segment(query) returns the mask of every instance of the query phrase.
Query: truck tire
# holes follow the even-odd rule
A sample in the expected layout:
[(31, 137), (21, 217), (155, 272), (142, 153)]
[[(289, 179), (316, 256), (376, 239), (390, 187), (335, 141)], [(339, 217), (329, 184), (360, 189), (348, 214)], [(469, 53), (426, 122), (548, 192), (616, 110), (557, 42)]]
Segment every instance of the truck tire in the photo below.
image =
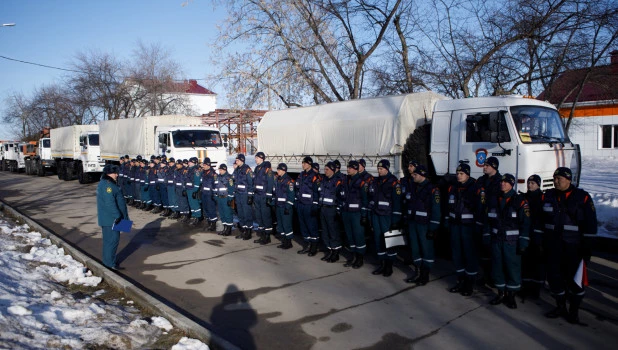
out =
[(30, 175), (32, 174), (31, 171), (31, 167), (30, 160), (25, 160), (25, 173), (26, 175)]
[(430, 178), (435, 179), (436, 175), (434, 167), (429, 156), (430, 146), (431, 124), (425, 124), (415, 129), (413, 133), (408, 138), (405, 145), (402, 156), (402, 168), (406, 172), (410, 160), (415, 160), (426, 166), (429, 172)]
[(44, 177), (46, 175), (45, 172), (45, 168), (40, 160), (38, 161), (37, 162), (37, 175), (40, 177)]
[(58, 164), (57, 175), (59, 180), (64, 180), (64, 176), (65, 168), (66, 165), (64, 161), (59, 161)]
[(85, 184), (89, 183), (89, 174), (85, 173), (84, 174), (83, 164), (79, 164), (78, 166), (77, 164), (77, 172), (78, 182), (81, 184)]
[(64, 181), (69, 181), (73, 179), (74, 169), (74, 162), (66, 162), (66, 164), (64, 174)]
[(1, 169), (2, 171), (6, 171), (7, 169), (6, 165), (6, 161), (5, 160), (1, 160)]
[(11, 172), (18, 173), (19, 169), (18, 166), (17, 161), (11, 161)]

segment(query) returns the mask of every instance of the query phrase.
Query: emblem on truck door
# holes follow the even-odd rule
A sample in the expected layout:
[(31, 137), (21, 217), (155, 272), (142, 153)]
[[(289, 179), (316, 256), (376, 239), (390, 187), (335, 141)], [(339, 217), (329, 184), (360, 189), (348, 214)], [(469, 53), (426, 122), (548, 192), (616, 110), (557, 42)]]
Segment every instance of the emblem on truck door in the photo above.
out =
[(475, 151), (476, 165), (478, 167), (483, 167), (484, 164), (487, 158), (488, 152), (486, 149), (480, 148)]

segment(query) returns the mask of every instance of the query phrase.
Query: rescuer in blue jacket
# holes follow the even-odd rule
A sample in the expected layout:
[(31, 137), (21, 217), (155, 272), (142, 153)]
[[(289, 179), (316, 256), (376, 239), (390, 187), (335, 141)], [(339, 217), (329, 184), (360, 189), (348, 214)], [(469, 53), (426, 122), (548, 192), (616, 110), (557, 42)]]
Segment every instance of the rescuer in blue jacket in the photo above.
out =
[(270, 162), (266, 161), (264, 152), (257, 152), (255, 156), (256, 166), (254, 170), (254, 200), (253, 204), (255, 217), (258, 224), (257, 232), (258, 238), (254, 243), (267, 244), (271, 242), (271, 235), (273, 228), (271, 210), (273, 203), (273, 195), (275, 182)]
[(277, 176), (275, 186), (275, 201), (277, 221), (277, 230), (281, 237), (281, 244), (277, 246), (277, 248), (284, 249), (292, 248), (293, 228), (292, 223), (293, 225), (292, 215), (295, 202), (295, 185), (293, 180), (287, 173), (287, 165), (284, 163), (280, 163), (277, 167)]
[(117, 184), (118, 173), (119, 169), (114, 165), (108, 164), (104, 167), (102, 177), (97, 187), (97, 207), (98, 225), (102, 227), (103, 242), (102, 253), (102, 261), (105, 266), (112, 269), (119, 269), (116, 258), (116, 254), (119, 241), (120, 232), (112, 230), (113, 225), (123, 219), (129, 219), (129, 217), (126, 204), (120, 189)]
[(357, 269), (363, 266), (364, 262), (364, 256), (366, 252), (366, 246), (364, 228), (364, 224), (368, 221), (367, 216), (367, 187), (360, 174), (359, 169), (359, 162), (351, 160), (347, 166), (347, 172), (348, 174), (343, 183), (343, 187), (341, 191), (342, 201), (342, 220), (350, 251), (354, 255), (343, 265), (346, 267), (352, 267)]
[(318, 175), (312, 168), (313, 161), (311, 157), (307, 156), (303, 158), (302, 165), (303, 171), (298, 175), (295, 186), (297, 197), (297, 210), (300, 230), (306, 245), (297, 254), (308, 254), (310, 257), (316, 255), (319, 236), (318, 229), (318, 202), (319, 196), (318, 192), (319, 184), (319, 179)]
[[(546, 190), (542, 200), (544, 231), (544, 245), (547, 256), (547, 278), (551, 292), (557, 303), (557, 307), (545, 315), (549, 318), (565, 317), (569, 323), (578, 324), (579, 320), (578, 312), (585, 293), (586, 282), (583, 278), (583, 270), (591, 257), (591, 250), (589, 245), (597, 233), (597, 220), (595, 207), (591, 197), (587, 192), (572, 185), (572, 173), (570, 169), (565, 167), (558, 167), (553, 175), (555, 188)], [(568, 296), (569, 310), (566, 306)]]
[(479, 267), (478, 248), (479, 250), (478, 242), (476, 236), (476, 220), (475, 216), (478, 212), (477, 208), (478, 202), (476, 194), (477, 189), (474, 178), (470, 178), (470, 165), (461, 162), (456, 170), (456, 178), (457, 182), (449, 187), (447, 198), (448, 216), (445, 215), (445, 224), (450, 230), (451, 239), (452, 259), (457, 277), (457, 284), (448, 290), (452, 293), (460, 293), (464, 296), (470, 296), (473, 292), (474, 282), (477, 276)]
[(211, 161), (209, 157), (205, 157), (202, 165), (201, 180), (200, 187), (202, 211), (204, 217), (207, 221), (207, 231), (216, 232), (216, 226), (217, 218), (215, 193), (215, 171), (211, 166)]
[(486, 229), (491, 234), (492, 279), (498, 292), (497, 296), (489, 302), (493, 305), (503, 303), (509, 308), (513, 309), (517, 307), (514, 294), (521, 289), (521, 254), (528, 248), (529, 240), (530, 216), (528, 203), (523, 195), (517, 195), (514, 189), (516, 181), (514, 176), (507, 173), (502, 176), (501, 185), (501, 192), (496, 203), (488, 203), (488, 224)]
[(224, 236), (230, 236), (233, 226), (233, 209), (232, 209), (234, 198), (234, 188), (235, 190), (234, 181), (232, 175), (227, 172), (227, 164), (219, 164), (219, 175), (215, 175), (214, 182), (214, 187), (219, 215), (224, 229), (217, 234)]
[(546, 265), (544, 260), (542, 244), (543, 240), (543, 220), (542, 199), (543, 193), (541, 189), (541, 179), (539, 175), (533, 174), (527, 180), (527, 188), (529, 190), (525, 193), (525, 197), (529, 204), (531, 224), (530, 231), (530, 244), (526, 252), (522, 257), (522, 288), (521, 293), (523, 298), (529, 297), (537, 299), (540, 295), (540, 291), (546, 280), (546, 275), (545, 271)]
[(397, 230), (401, 228), (401, 189), (399, 180), (390, 172), (390, 161), (383, 159), (378, 162), (377, 169), (379, 177), (374, 179), (369, 188), (369, 207), (373, 224), (374, 235), (376, 246), (377, 254), (381, 264), (372, 274), (377, 275), (381, 274), (386, 277), (391, 276), (393, 271), (392, 267), (397, 254), (394, 248), (386, 248), (384, 238), (384, 234), (390, 230)]
[(238, 154), (235, 160), (235, 167), (233, 175), (235, 188), (235, 201), (238, 213), (240, 228), (240, 234), (235, 237), (237, 239), (247, 240), (251, 238), (253, 226), (253, 217), (252, 206), (254, 198), (253, 183), (253, 173), (250, 167), (245, 164), (245, 158), (244, 154)]
[(405, 282), (414, 283), (420, 286), (427, 284), (429, 280), (429, 274), (434, 263), (434, 232), (439, 228), (441, 216), (440, 205), (440, 191), (427, 179), (428, 173), (426, 168), (423, 164), (418, 164), (413, 171), (412, 175), (415, 185), (404, 194), (409, 208), (406, 214), (407, 219), (408, 231), (412, 253), (412, 259), (419, 268), (419, 274), (414, 278), (408, 278)]
[(185, 180), (187, 175), (187, 171), (188, 161), (185, 167), (184, 160), (179, 159), (176, 163), (177, 168), (174, 177), (176, 198), (178, 205), (178, 211), (179, 215), (177, 218), (182, 222), (188, 222), (189, 220), (190, 210), (188, 202), (186, 189), (185, 186)]
[(167, 174), (167, 166), (168, 164), (166, 159), (161, 159), (158, 165), (157, 176), (156, 189), (157, 187), (160, 196), (160, 200), (161, 206), (155, 209), (152, 213), (161, 213), (160, 217), (161, 216), (168, 216), (164, 214), (168, 213), (169, 205), (169, 199), (167, 191), (167, 182), (166, 178)]
[(477, 239), (480, 246), (479, 252), (480, 260), (480, 264), (483, 271), (483, 278), (486, 285), (491, 287), (493, 283), (491, 280), (491, 249), (488, 243), (489, 233), (484, 229), (487, 224), (487, 207), (496, 203), (498, 195), (501, 193), (500, 189), (501, 175), (498, 170), (499, 166), (499, 160), (493, 156), (486, 159), (483, 165), (483, 175), (477, 179), (476, 183), (477, 187), (477, 194), (479, 202), (477, 207), (478, 213), (475, 215), (477, 223)]
[(342, 246), (341, 232), (340, 223), (341, 209), (343, 205), (342, 194), (343, 182), (340, 177), (335, 175), (337, 169), (335, 162), (328, 162), (325, 167), (325, 176), (320, 184), (319, 197), (321, 226), (322, 228), (322, 239), (328, 250), (327, 254), (320, 260), (332, 263), (339, 260), (339, 253)]
[(175, 158), (171, 157), (168, 162), (168, 167), (166, 173), (166, 181), (168, 197), (169, 205), (169, 212), (163, 214), (171, 219), (177, 219), (179, 216), (179, 212), (178, 205), (175, 188), (176, 187), (175, 180), (175, 176), (177, 168)]
[(197, 226), (202, 219), (202, 215), (201, 210), (199, 189), (201, 180), (201, 169), (198, 165), (198, 161), (197, 157), (190, 157), (188, 164), (189, 165), (185, 181), (185, 187), (186, 185), (188, 203), (190, 208), (191, 216), (190, 225)]

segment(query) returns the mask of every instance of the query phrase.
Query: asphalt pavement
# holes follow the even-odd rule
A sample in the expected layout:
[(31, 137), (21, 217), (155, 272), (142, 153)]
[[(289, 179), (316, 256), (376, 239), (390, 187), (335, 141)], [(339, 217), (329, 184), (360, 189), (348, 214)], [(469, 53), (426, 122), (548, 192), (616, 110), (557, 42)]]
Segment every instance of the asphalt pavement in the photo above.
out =
[[(362, 269), (345, 268), (343, 259), (336, 263), (320, 262), (322, 254), (312, 257), (297, 254), (299, 238), (292, 249), (285, 251), (275, 248), (279, 241), (263, 246), (246, 241), (207, 232), (201, 227), (195, 228), (130, 207), (130, 216), (134, 223), (133, 232), (122, 235), (118, 253), (123, 267), (120, 276), (160, 299), (227, 341), (244, 349), (391, 349), (482, 348), (529, 349), (544, 348), (613, 349), (618, 341), (618, 266), (615, 253), (593, 258), (589, 268), (590, 283), (580, 314), (583, 325), (572, 325), (561, 319), (549, 320), (542, 315), (554, 306), (546, 289), (538, 300), (518, 301), (518, 309), (488, 305), (494, 291), (480, 286), (470, 298), (452, 294), (446, 289), (456, 282), (450, 261), (438, 259), (428, 285), (419, 288), (403, 281), (412, 274), (411, 268), (399, 261), (392, 277), (372, 276), (376, 259), (370, 256)], [(95, 259), (101, 258), (101, 231), (97, 224), (96, 201), (96, 183), (81, 185), (76, 181), (60, 181), (55, 176), (39, 177), (0, 171), (0, 199)]]

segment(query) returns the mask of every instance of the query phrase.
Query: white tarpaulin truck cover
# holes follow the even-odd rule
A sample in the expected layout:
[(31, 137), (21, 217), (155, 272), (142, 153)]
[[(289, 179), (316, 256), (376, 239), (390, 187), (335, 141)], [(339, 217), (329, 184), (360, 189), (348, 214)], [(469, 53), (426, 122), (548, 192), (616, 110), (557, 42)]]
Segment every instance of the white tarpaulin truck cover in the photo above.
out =
[(153, 116), (102, 121), (100, 124), (101, 155), (102, 159), (108, 159), (116, 160), (120, 157), (126, 154), (132, 157), (139, 155), (146, 157), (157, 153), (158, 139), (156, 139), (155, 131), (158, 126), (186, 126), (195, 125), (204, 126), (201, 118), (178, 115), (165, 115), (163, 116)]
[(50, 131), (51, 152), (53, 158), (69, 158), (78, 159), (81, 152), (81, 149), (79, 139), (81, 134), (90, 131), (98, 131), (99, 129), (98, 125), (73, 125), (71, 126), (52, 129)]
[[(431, 120), (434, 103), (447, 97), (431, 92), (424, 92), (402, 95), (397, 95), (332, 103), (308, 107), (267, 112), (258, 127), (258, 149), (269, 156), (280, 155), (314, 155), (341, 154), (364, 155), (388, 155), (392, 152), (400, 153), (409, 135), (418, 127)], [(402, 147), (397, 150), (393, 149), (396, 144)]]

